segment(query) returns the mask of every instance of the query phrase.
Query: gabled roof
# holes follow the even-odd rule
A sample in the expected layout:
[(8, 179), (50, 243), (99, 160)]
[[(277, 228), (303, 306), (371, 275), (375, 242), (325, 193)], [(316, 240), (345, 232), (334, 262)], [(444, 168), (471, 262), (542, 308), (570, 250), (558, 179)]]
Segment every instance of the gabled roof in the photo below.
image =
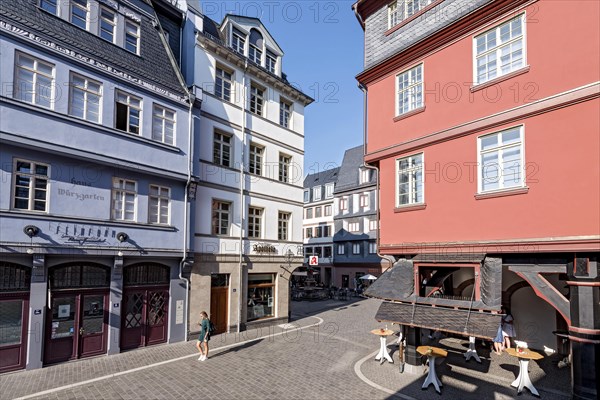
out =
[(367, 186), (374, 185), (376, 182), (375, 174), (372, 174), (370, 182), (367, 184), (359, 184), (360, 168), (364, 163), (363, 158), (364, 158), (363, 145), (362, 145), (346, 150), (340, 169), (339, 176), (336, 186), (335, 193), (342, 191), (350, 190), (364, 185)]
[(270, 41), (276, 46), (276, 49), (282, 56), (284, 53), (282, 49), (259, 18), (254, 17), (250, 17), (233, 14), (226, 14), (221, 24), (221, 27), (225, 26), (229, 19), (230, 19), (242, 25), (245, 22), (252, 22), (260, 26), (261, 30), (266, 33)]
[(338, 180), (339, 167), (334, 168), (316, 173), (307, 175), (304, 181), (304, 189), (312, 188), (314, 186), (323, 185), (329, 183), (334, 183)]

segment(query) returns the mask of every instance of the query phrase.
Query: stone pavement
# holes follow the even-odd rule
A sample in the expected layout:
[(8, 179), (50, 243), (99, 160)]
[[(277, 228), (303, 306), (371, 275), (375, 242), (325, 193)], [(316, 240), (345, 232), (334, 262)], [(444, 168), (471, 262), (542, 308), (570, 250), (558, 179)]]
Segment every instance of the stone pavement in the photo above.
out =
[[(211, 351), (209, 359), (204, 362), (197, 361), (195, 341), (151, 347), (111, 356), (104, 356), (67, 363), (32, 371), (24, 371), (0, 375), (0, 396), (2, 400), (18, 398), (57, 399), (185, 399), (189, 398), (212, 399), (412, 399), (439, 398), (432, 387), (425, 391), (420, 390), (424, 376), (398, 373), (397, 346), (390, 345), (395, 364), (381, 364), (373, 360), (379, 346), (379, 339), (369, 331), (380, 326), (373, 318), (380, 302), (372, 299), (354, 299), (350, 301), (293, 302), (293, 320), (291, 325), (216, 336), (210, 341)], [(509, 385), (518, 371), (518, 362), (507, 355), (497, 356), (481, 350), (482, 364), (471, 361), (466, 363), (462, 355), (468, 342), (452, 338), (440, 340), (440, 346), (448, 348), (449, 356), (436, 369), (444, 385), (441, 397), (468, 399), (508, 399), (516, 397), (516, 390)], [(549, 358), (530, 363), (531, 377), (543, 399), (570, 399), (569, 369), (558, 370)], [(525, 390), (522, 399), (533, 397)]]

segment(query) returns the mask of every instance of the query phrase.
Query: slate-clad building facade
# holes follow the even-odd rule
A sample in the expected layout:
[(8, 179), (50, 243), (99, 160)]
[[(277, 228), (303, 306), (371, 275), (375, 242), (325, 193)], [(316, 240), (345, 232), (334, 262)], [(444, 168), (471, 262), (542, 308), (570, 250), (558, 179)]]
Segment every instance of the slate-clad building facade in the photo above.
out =
[(13, 0), (0, 4), (0, 30), (2, 90), (0, 94), (0, 154), (2, 178), (0, 196), (0, 372), (24, 368), (32, 369), (55, 363), (161, 343), (186, 340), (187, 318), (185, 267), (190, 257), (190, 235), (193, 231), (190, 183), (195, 174), (191, 150), (190, 101), (176, 61), (150, 1), (43, 0)]

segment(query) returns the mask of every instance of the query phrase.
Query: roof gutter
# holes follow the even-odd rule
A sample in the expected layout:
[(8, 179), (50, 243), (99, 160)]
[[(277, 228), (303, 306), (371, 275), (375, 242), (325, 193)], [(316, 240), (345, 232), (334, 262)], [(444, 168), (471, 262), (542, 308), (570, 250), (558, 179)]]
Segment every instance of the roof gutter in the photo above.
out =
[(360, 0), (358, 1), (352, 5), (352, 8), (358, 21), (360, 24), (363, 30), (365, 30), (365, 25), (364, 21), (362, 17), (358, 12), (358, 4), (360, 1)]

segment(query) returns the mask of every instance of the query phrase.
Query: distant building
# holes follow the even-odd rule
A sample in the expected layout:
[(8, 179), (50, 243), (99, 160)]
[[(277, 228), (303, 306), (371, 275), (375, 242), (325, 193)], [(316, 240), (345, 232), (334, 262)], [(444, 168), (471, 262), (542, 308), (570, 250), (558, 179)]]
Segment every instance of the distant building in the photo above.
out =
[(0, 372), (24, 368), (33, 369), (44, 365), (162, 343), (186, 340), (186, 282), (180, 274), (190, 260), (191, 208), (188, 195), (193, 174), (190, 134), (190, 98), (152, 6), (146, 1), (44, 0), (16, 0), (3, 2), (0, 11), (0, 37), (2, 45), (0, 72), (4, 82), (0, 96), (0, 158), (3, 177), (0, 192), (0, 333)]

